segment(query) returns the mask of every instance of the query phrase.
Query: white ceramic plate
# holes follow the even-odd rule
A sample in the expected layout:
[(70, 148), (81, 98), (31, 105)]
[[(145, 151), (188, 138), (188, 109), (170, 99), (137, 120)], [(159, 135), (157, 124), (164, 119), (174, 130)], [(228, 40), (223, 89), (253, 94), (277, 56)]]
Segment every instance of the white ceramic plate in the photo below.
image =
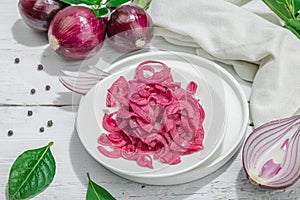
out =
[[(208, 61), (197, 56), (183, 53), (165, 52), (152, 52), (150, 53), (145, 53), (129, 57), (113, 64), (108, 70), (112, 75), (99, 83), (89, 91), (87, 95), (81, 100), (78, 112), (76, 127), (81, 141), (87, 150), (97, 161), (110, 170), (121, 175), (138, 178), (157, 178), (173, 176), (189, 171), (199, 166), (211, 157), (221, 145), (225, 131), (224, 124), (226, 116), (225, 113), (225, 95), (223, 85), (218, 66)], [(190, 155), (183, 156), (181, 164), (173, 165), (169, 165), (163, 164), (157, 161), (153, 161), (154, 170), (138, 166), (135, 162), (122, 159), (114, 159), (106, 157), (96, 150), (98, 145), (97, 140), (101, 133), (107, 133), (101, 126), (103, 116), (107, 109), (105, 105), (106, 94), (107, 90), (117, 78), (122, 75), (128, 80), (132, 79), (136, 66), (146, 60), (157, 60), (163, 62), (169, 66), (175, 81), (181, 82), (184, 88), (189, 81), (193, 80), (199, 85), (197, 92), (195, 96), (200, 99), (201, 104), (205, 110), (206, 116), (204, 123), (205, 137), (204, 142), (204, 150)]]
[(122, 177), (136, 182), (153, 185), (172, 185), (185, 183), (193, 181), (204, 177), (214, 172), (220, 168), (227, 162), (232, 158), (242, 145), (244, 140), (248, 124), (249, 112), (248, 107), (247, 100), (244, 93), (239, 85), (235, 79), (225, 70), (221, 70), (221, 71), (225, 93), (226, 109), (226, 117), (225, 134), (223, 142), (221, 146), (214, 155), (205, 162), (197, 167), (187, 172), (176, 175), (162, 178), (158, 177), (154, 177), (148, 178), (147, 177), (141, 178), (115, 173)]

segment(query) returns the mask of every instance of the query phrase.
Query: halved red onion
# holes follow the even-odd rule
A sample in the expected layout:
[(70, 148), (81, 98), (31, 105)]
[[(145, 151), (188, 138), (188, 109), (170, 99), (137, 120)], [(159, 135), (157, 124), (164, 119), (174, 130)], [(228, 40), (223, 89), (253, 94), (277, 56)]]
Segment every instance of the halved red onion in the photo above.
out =
[(81, 60), (92, 56), (102, 47), (105, 36), (105, 32), (106, 26), (103, 20), (97, 18), (91, 9), (81, 6), (70, 6), (62, 10), (57, 13), (51, 22), (48, 33), (48, 37), (51, 48), (55, 50), (58, 54), (67, 59), (74, 60)]
[(47, 31), (50, 23), (52, 19), (58, 11), (69, 5), (62, 2), (61, 2), (54, 0), (19, 0), (18, 4), (19, 12), (23, 20), (28, 26), (37, 31)]
[(290, 186), (298, 180), (300, 176), (300, 115), (288, 118), (272, 121), (257, 128), (249, 135), (243, 147), (243, 164), (247, 177), (253, 184), (269, 188), (284, 188)]
[(114, 47), (118, 50), (125, 52), (129, 52), (137, 50), (142, 48), (153, 39), (154, 28), (153, 23), (151, 17), (144, 10), (140, 8), (135, 6), (126, 5), (118, 8), (112, 13), (109, 20), (107, 24), (107, 34), (113, 47)]

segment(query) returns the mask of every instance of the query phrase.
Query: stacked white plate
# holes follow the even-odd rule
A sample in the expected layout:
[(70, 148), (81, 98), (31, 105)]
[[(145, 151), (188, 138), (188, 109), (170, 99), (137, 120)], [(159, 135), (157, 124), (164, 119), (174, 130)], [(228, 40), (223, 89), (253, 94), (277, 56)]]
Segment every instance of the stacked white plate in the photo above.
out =
[[(247, 101), (243, 92), (236, 80), (225, 70), (221, 67), (212, 62), (198, 56), (184, 53), (172, 52), (150, 52), (132, 56), (119, 61), (111, 65), (107, 70), (111, 75), (92, 88), (81, 100), (78, 112), (76, 126), (79, 137), (82, 143), (86, 149), (98, 162), (109, 170), (120, 176), (130, 180), (146, 184), (159, 185), (170, 185), (184, 183), (199, 179), (214, 172), (226, 163), (235, 153), (240, 147), (243, 142), (247, 126), (249, 113)], [(105, 106), (107, 89), (112, 85), (112, 83), (122, 75), (128, 80), (132, 79), (136, 68), (138, 64), (147, 60), (152, 60), (161, 61), (171, 68), (171, 72), (173, 77), (176, 82), (181, 82), (183, 88), (191, 81), (198, 83), (198, 90), (194, 97), (198, 98), (206, 113), (206, 117), (203, 125), (205, 133), (204, 142), (204, 149), (198, 152), (188, 155), (182, 156), (182, 161), (176, 165), (171, 165), (163, 164), (157, 161), (153, 161), (153, 169), (138, 166), (135, 162), (120, 158), (116, 159), (107, 157), (101, 154), (96, 147), (100, 146), (97, 142), (98, 138), (101, 134), (106, 132), (102, 126), (102, 119), (105, 112), (109, 112)]]

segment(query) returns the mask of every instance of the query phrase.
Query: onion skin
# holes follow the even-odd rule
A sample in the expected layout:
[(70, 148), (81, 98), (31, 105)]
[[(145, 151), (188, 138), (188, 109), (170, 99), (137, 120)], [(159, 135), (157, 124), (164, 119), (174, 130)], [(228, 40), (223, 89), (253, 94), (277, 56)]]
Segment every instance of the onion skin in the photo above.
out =
[(68, 60), (82, 60), (89, 57), (93, 56), (102, 46), (105, 38), (105, 34), (106, 26), (103, 20), (97, 18), (92, 11), (88, 8), (81, 6), (70, 6), (62, 10), (57, 13), (51, 22), (48, 33), (48, 37), (51, 48), (55, 50), (59, 55)]
[(125, 5), (116, 9), (111, 15), (109, 20), (107, 24), (107, 34), (110, 40), (112, 46), (118, 50), (124, 52), (129, 52), (137, 50), (142, 48), (148, 43), (152, 40), (154, 32), (154, 28), (152, 20), (149, 14), (148, 14), (142, 9), (135, 6)]
[(53, 18), (58, 11), (68, 6), (67, 4), (54, 0), (19, 0), (18, 4), (19, 12), (23, 20), (28, 26), (37, 31), (47, 31), (50, 23)]
[(278, 189), (285, 188), (295, 183), (300, 177), (300, 115), (288, 118), (272, 121), (257, 128), (249, 135), (243, 147), (242, 157), (244, 170), (248, 179), (251, 183), (265, 188)]

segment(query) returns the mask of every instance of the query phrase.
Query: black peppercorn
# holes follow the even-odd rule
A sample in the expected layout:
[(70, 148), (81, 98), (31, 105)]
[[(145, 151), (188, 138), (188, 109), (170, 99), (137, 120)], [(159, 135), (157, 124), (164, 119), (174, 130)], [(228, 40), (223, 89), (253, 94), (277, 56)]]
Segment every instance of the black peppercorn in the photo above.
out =
[(53, 125), (53, 121), (51, 120), (50, 119), (47, 123), (47, 126), (50, 127)]
[(33, 111), (28, 111), (27, 114), (28, 116), (32, 116), (33, 115)]
[(45, 90), (48, 91), (51, 89), (50, 85), (46, 85)]
[(33, 94), (35, 94), (36, 90), (34, 89), (35, 88), (31, 89), (30, 93)]
[(20, 63), (20, 58), (15, 58), (14, 63), (16, 64)]
[(45, 128), (44, 130), (44, 127), (40, 127), (39, 131), (42, 132), (44, 132)]
[(8, 136), (12, 136), (13, 135), (13, 131), (11, 130), (8, 131)]
[(38, 65), (38, 69), (39, 71), (43, 70), (43, 65), (41, 64)]

